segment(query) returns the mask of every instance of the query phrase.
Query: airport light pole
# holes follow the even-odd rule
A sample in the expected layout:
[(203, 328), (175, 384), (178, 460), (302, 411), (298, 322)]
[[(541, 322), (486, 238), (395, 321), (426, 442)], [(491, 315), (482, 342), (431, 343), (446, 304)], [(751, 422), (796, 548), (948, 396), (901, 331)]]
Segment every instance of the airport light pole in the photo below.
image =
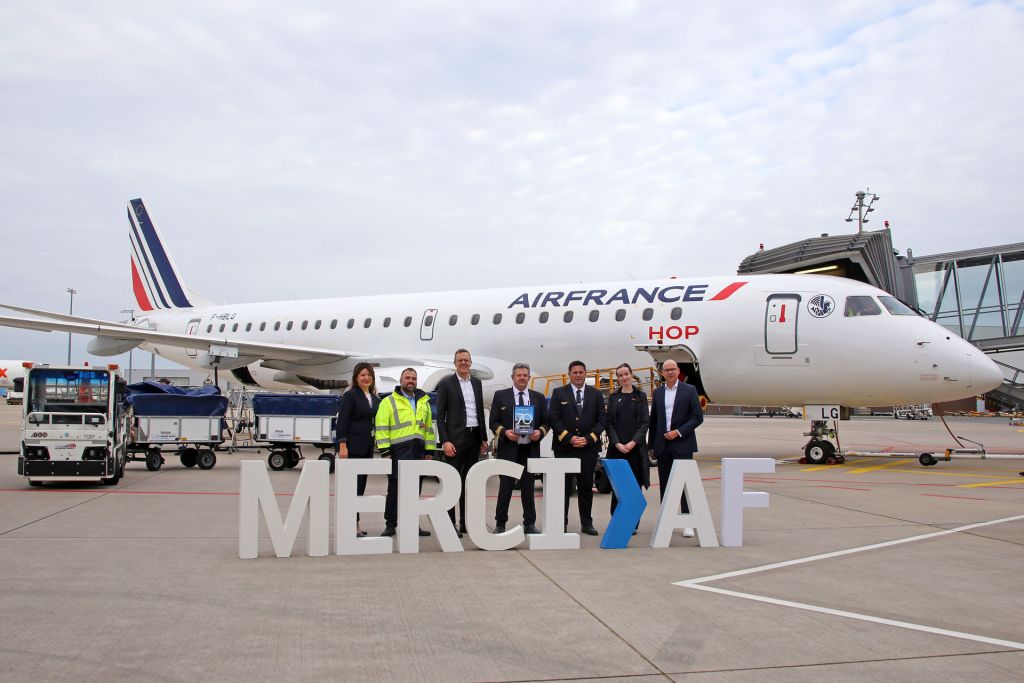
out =
[[(128, 380), (129, 384), (133, 382), (132, 376), (133, 358), (133, 348), (129, 348), (129, 359)], [(119, 312), (129, 314), (131, 321), (134, 322), (134, 309), (123, 309)]]
[[(853, 222), (854, 213), (857, 213), (858, 233), (864, 232), (864, 224), (870, 221), (865, 214), (875, 211), (872, 204), (880, 199), (878, 195), (870, 192), (870, 187), (865, 191), (860, 191), (856, 192), (856, 199), (845, 222)], [(865, 205), (865, 199), (869, 197), (870, 198)]]
[[(69, 311), (69, 315), (73, 315), (73, 298), (75, 293), (77, 293), (75, 289), (67, 288), (66, 290), (70, 295)], [(70, 365), (71, 361), (71, 356), (72, 334), (70, 331), (68, 334), (68, 343), (67, 364)]]

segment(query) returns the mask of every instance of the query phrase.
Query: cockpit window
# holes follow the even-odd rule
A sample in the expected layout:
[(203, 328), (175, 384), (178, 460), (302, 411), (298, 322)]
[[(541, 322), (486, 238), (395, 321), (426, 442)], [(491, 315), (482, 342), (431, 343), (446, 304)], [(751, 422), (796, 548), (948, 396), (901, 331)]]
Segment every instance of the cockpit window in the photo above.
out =
[(846, 300), (844, 317), (853, 317), (875, 315), (881, 315), (881, 309), (872, 297), (868, 296), (849, 296)]
[(878, 296), (879, 300), (889, 313), (896, 316), (901, 315), (917, 315), (914, 310), (896, 298), (889, 296)]

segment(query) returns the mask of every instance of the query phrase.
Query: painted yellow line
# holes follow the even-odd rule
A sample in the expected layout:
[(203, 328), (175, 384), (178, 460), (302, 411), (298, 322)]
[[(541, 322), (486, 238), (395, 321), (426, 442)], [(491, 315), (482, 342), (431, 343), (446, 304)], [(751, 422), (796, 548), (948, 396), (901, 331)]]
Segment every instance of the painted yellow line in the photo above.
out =
[(966, 484), (957, 485), (958, 488), (974, 488), (998, 486), (1009, 484), (1020, 484), (1024, 483), (1024, 478), (1019, 477), (1016, 479), (1012, 479), (1000, 481)]
[(877, 465), (852, 470), (851, 474), (859, 474), (866, 473), (898, 466), (907, 464), (913, 460), (905, 459), (907, 460), (897, 460)]
[(811, 472), (835, 468), (847, 468), (854, 464), (871, 461), (873, 461), (873, 458), (867, 458), (840, 464), (830, 464), (820, 465), (806, 468), (799, 470), (802, 472)]
[(896, 472), (926, 474), (934, 476), (969, 477), (974, 478), (1005, 479), (1005, 475), (1001, 476), (969, 473), (935, 471), (934, 469), (927, 469), (923, 467), (919, 469), (910, 469), (890, 470)]

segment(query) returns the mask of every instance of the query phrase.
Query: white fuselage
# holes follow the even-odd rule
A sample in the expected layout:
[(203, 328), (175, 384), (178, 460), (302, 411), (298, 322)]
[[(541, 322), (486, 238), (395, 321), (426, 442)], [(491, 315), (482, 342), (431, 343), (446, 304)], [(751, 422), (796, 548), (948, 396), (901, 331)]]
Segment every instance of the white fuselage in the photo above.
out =
[[(407, 294), (229, 305), (150, 312), (136, 323), (168, 332), (229, 340), (248, 340), (389, 356), (413, 356), (437, 362), (438, 377), (431, 382), (419, 377), (423, 387), (450, 372), (455, 349), (469, 348), (476, 364), (493, 370), (487, 393), (510, 385), (511, 364), (526, 361), (535, 376), (564, 373), (570, 360), (580, 359), (593, 369), (628, 362), (635, 367), (652, 365), (652, 356), (634, 345), (662, 343), (696, 359), (702, 384), (710, 401), (724, 404), (789, 405), (820, 404), (859, 406), (934, 402), (974, 395), (998, 386), (1002, 376), (997, 367), (975, 347), (927, 319), (914, 315), (892, 315), (883, 307), (880, 314), (846, 317), (843, 306), (847, 296), (889, 296), (883, 291), (848, 279), (810, 275), (766, 275), (741, 277), (681, 279)], [(253, 362), (249, 371), (264, 386), (289, 375), (336, 379), (344, 377), (318, 375), (316, 367), (288, 368), (279, 363), (270, 371)], [(200, 367), (203, 354), (178, 348), (147, 345), (143, 347), (186, 366)], [(810, 313), (810, 302), (821, 294), (835, 302), (828, 314)], [(383, 368), (381, 388), (401, 370)]]

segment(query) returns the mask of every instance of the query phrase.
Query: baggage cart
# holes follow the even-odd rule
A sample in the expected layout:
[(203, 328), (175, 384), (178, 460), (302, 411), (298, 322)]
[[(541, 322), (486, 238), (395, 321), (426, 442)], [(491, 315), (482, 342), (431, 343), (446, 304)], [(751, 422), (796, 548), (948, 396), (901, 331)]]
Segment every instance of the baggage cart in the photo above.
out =
[(252, 410), (254, 418), (254, 441), (270, 445), (268, 464), (272, 470), (277, 471), (295, 467), (304, 457), (301, 452), (301, 445), (311, 445), (321, 450), (318, 459), (329, 461), (333, 471), (336, 422), (341, 402), (338, 395), (262, 394), (252, 396)]
[(214, 467), (217, 459), (214, 450), (224, 442), (225, 415), (228, 404), (227, 398), (220, 395), (216, 387), (205, 387), (193, 390), (186, 390), (150, 382), (143, 382), (129, 387), (128, 401), (134, 412), (132, 436), (129, 448), (132, 461), (144, 461), (149, 471), (158, 471), (164, 462), (163, 451), (164, 447), (173, 447), (183, 466), (208, 470)]

